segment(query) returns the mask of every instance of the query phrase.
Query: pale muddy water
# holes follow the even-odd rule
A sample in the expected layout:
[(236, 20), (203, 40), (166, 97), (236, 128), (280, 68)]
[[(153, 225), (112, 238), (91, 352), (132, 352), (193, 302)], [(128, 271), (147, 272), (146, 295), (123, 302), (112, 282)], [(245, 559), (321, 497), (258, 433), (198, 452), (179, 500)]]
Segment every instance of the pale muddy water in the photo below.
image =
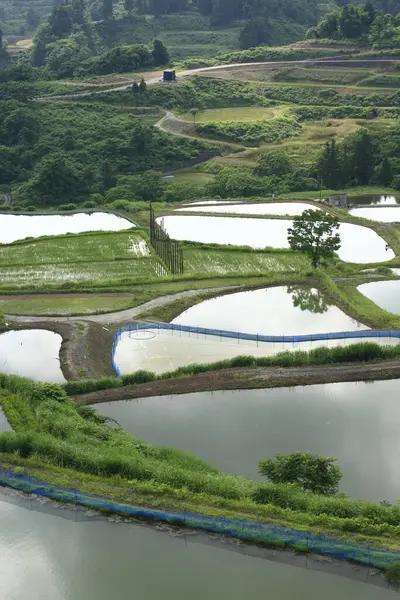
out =
[(371, 300), (381, 308), (395, 314), (400, 314), (400, 280), (394, 280), (390, 281), (378, 281), (362, 284), (357, 287), (358, 291)]
[[(289, 248), (287, 239), (288, 228), (292, 226), (292, 221), (284, 219), (260, 219), (240, 217), (227, 217), (183, 215), (172, 215), (156, 219), (165, 229), (172, 239), (228, 245), (249, 246), (255, 248)], [(337, 253), (340, 258), (345, 261), (358, 263), (381, 262), (394, 258), (394, 252), (386, 247), (386, 242), (376, 232), (369, 228), (347, 223), (341, 223), (339, 232), (341, 236), (341, 247)]]
[[(46, 513), (30, 510), (3, 500), (3, 495), (0, 500), (0, 599), (5, 600), (145, 600), (236, 600), (264, 598), (267, 590), (269, 599), (278, 600), (315, 600), (389, 600), (399, 597), (395, 592), (343, 577), (281, 563), (277, 557), (269, 560), (247, 556), (244, 549), (219, 543), (212, 539), (189, 534), (179, 536), (149, 527), (124, 523), (117, 524), (104, 520), (76, 522), (68, 509), (40, 509), (65, 513), (65, 518)], [(315, 568), (323, 570), (327, 562), (314, 560)], [(376, 583), (377, 577), (369, 576)], [(366, 577), (363, 571), (358, 577)]]
[(30, 378), (36, 381), (43, 381), (47, 382), (60, 383), (66, 381), (61, 371), (59, 354), (62, 341), (62, 337), (58, 334), (46, 330), (36, 329), (12, 331), (0, 334), (0, 372)]
[(380, 207), (366, 208), (355, 208), (350, 210), (349, 213), (357, 217), (361, 217), (380, 222), (400, 222), (400, 205), (397, 207), (386, 207), (378, 208)]
[(196, 212), (219, 213), (226, 213), (260, 215), (284, 215), (293, 216), (302, 214), (306, 209), (317, 209), (317, 207), (311, 204), (291, 202), (271, 202), (267, 203), (227, 205), (222, 206), (216, 205), (204, 207), (200, 206), (195, 206), (178, 209), (174, 212)]
[(79, 233), (91, 231), (118, 231), (135, 227), (135, 225), (126, 219), (110, 213), (96, 212), (91, 213), (78, 213), (66, 215), (22, 215), (0, 214), (0, 243), (6, 244), (29, 237), (36, 238), (42, 236), (48, 236), (65, 234), (70, 233)]
[(257, 467), (259, 461), (280, 454), (309, 451), (337, 458), (343, 474), (339, 490), (354, 498), (379, 502), (385, 499), (396, 504), (400, 499), (400, 432), (399, 380), (367, 383), (339, 383), (290, 388), (203, 392), (192, 394), (157, 397), (95, 405), (101, 413), (116, 420), (120, 426), (136, 437), (157, 445), (174, 446), (204, 459), (224, 471), (254, 479), (261, 479)]
[(193, 332), (174, 331), (158, 329), (156, 326), (146, 330), (123, 332), (117, 344), (114, 355), (114, 361), (120, 373), (125, 375), (141, 369), (152, 371), (158, 374), (174, 370), (180, 367), (195, 363), (210, 363), (245, 355), (259, 357), (275, 355), (280, 352), (302, 350), (307, 351), (320, 347), (346, 346), (361, 342), (370, 342), (382, 345), (395, 345), (400, 342), (399, 338), (383, 338), (370, 337), (300, 342), (259, 342), (211, 335)]

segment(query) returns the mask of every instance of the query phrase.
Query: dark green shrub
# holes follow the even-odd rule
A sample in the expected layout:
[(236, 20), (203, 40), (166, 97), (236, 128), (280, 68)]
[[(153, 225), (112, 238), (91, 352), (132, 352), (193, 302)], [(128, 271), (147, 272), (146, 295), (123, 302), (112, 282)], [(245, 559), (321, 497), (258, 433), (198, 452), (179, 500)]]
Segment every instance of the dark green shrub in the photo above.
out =
[(76, 204), (70, 203), (68, 204), (60, 205), (59, 208), (60, 211), (70, 211), (75, 210), (78, 208)]
[(250, 356), (238, 356), (231, 359), (231, 366), (234, 367), (244, 367), (253, 366), (256, 364), (256, 360), (254, 357)]
[(122, 385), (124, 386), (132, 384), (146, 383), (152, 381), (156, 380), (156, 375), (152, 372), (144, 370), (139, 370), (134, 373), (122, 376)]
[(270, 504), (284, 508), (298, 509), (299, 486), (292, 484), (277, 484), (279, 485), (265, 483), (267, 484), (258, 484), (251, 492), (251, 499), (258, 504)]

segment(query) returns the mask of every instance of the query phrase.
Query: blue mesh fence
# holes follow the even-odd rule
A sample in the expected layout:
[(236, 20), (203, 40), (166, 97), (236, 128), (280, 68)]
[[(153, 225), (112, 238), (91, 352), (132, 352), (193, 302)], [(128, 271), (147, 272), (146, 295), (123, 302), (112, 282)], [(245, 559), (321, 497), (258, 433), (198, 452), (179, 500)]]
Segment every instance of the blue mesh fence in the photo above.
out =
[(318, 535), (307, 531), (248, 520), (208, 516), (190, 512), (184, 512), (161, 510), (122, 504), (94, 495), (85, 493), (75, 489), (50, 484), (25, 474), (19, 474), (0, 468), (0, 485), (27, 493), (97, 509), (110, 511), (125, 516), (142, 519), (171, 522), (205, 531), (233, 537), (256, 543), (277, 544), (301, 547), (305, 550), (334, 558), (352, 561), (369, 566), (382, 569), (395, 562), (400, 560), (400, 553), (382, 548), (341, 540), (332, 536)]
[(304, 342), (311, 342), (337, 340), (352, 339), (373, 339), (388, 338), (399, 339), (400, 344), (400, 330), (362, 330), (314, 334), (292, 335), (294, 336), (284, 335), (278, 336), (270, 335), (266, 335), (215, 329), (168, 323), (139, 323), (129, 324), (119, 329), (115, 334), (112, 349), (112, 364), (118, 376), (122, 375), (115, 361), (115, 350), (123, 332), (131, 332), (147, 330), (156, 330), (159, 332), (164, 330), (182, 332), (192, 334), (213, 336), (221, 338), (228, 338), (239, 340), (253, 341), (259, 343), (285, 343), (292, 344)]

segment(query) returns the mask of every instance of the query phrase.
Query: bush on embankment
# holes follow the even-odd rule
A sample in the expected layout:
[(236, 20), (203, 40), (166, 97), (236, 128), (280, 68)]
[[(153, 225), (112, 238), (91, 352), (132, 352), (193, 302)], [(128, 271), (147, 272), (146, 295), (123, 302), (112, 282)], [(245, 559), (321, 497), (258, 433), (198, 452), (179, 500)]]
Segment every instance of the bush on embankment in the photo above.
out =
[(366, 362), (376, 360), (387, 360), (400, 358), (400, 344), (393, 346), (384, 346), (370, 342), (361, 342), (347, 346), (324, 347), (316, 348), (309, 351), (285, 351), (272, 356), (259, 357), (249, 356), (240, 356), (230, 359), (209, 363), (192, 364), (180, 367), (175, 370), (157, 375), (151, 372), (142, 370), (120, 377), (111, 377), (96, 379), (86, 379), (74, 381), (69, 381), (63, 386), (68, 396), (75, 396), (101, 390), (121, 387), (129, 385), (169, 379), (232, 368), (249, 367), (302, 367), (354, 362)]

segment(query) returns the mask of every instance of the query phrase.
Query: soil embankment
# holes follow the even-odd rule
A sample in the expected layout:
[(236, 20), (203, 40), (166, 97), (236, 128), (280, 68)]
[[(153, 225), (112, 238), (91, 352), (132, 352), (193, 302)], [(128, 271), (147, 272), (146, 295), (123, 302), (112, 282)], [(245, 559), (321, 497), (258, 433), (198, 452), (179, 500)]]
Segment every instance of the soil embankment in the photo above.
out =
[(97, 391), (79, 396), (75, 400), (85, 404), (91, 404), (166, 395), (183, 394), (205, 391), (252, 389), (319, 384), (350, 381), (369, 381), (400, 378), (400, 361), (396, 360), (385, 361), (292, 368), (274, 368), (254, 367), (234, 368), (188, 376), (120, 387), (113, 389)]

